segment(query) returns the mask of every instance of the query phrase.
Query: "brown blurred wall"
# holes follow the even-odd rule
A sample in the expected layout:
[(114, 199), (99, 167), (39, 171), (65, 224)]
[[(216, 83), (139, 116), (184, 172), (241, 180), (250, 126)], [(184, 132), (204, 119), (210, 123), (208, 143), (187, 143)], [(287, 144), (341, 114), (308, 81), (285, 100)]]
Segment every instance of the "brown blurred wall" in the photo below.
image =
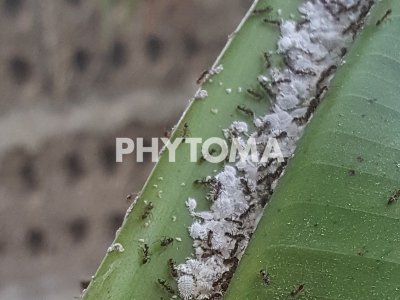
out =
[(80, 294), (79, 280), (91, 278), (113, 238), (127, 207), (126, 194), (139, 190), (152, 166), (150, 162), (138, 163), (131, 161), (117, 166), (114, 155), (115, 136), (152, 137), (163, 135), (164, 129), (173, 125), (186, 105), (195, 88), (194, 82), (198, 74), (209, 67), (225, 43), (228, 35), (234, 29), (249, 6), (251, 0), (136, 0), (0, 0), (0, 299), (71, 299)]

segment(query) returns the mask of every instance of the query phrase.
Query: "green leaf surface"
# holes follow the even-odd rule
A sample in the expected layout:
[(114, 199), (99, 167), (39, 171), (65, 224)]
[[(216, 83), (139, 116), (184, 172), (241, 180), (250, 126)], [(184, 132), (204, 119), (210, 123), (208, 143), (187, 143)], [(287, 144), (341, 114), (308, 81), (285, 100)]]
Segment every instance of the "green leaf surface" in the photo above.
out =
[[(196, 198), (200, 209), (207, 209), (210, 204), (205, 198), (207, 189), (193, 185), (194, 180), (208, 175), (212, 175), (214, 171), (221, 170), (222, 166), (208, 163), (189, 163), (189, 144), (184, 144), (177, 149), (177, 163), (168, 162), (168, 153), (164, 153), (149, 178), (136, 205), (125, 220), (115, 242), (121, 243), (125, 250), (121, 253), (112, 252), (107, 255), (96, 273), (88, 289), (83, 295), (83, 299), (135, 299), (139, 300), (167, 298), (171, 296), (157, 283), (158, 278), (167, 280), (170, 286), (177, 287), (169, 273), (167, 262), (170, 257), (180, 264), (193, 253), (192, 240), (189, 236), (187, 228), (193, 222), (184, 202), (190, 197)], [(212, 82), (205, 83), (203, 88), (207, 90), (209, 95), (206, 99), (193, 101), (185, 113), (172, 138), (183, 135), (183, 126), (187, 122), (190, 136), (203, 138), (214, 137), (223, 137), (222, 129), (227, 128), (233, 121), (240, 120), (251, 121), (246, 116), (236, 110), (236, 106), (243, 104), (261, 114), (266, 114), (269, 102), (255, 100), (246, 93), (246, 88), (258, 88), (256, 77), (265, 71), (263, 57), (264, 51), (275, 50), (279, 32), (276, 26), (266, 24), (262, 21), (267, 15), (252, 15), (251, 12), (255, 7), (262, 8), (269, 5), (275, 8), (270, 16), (277, 18), (276, 9), (280, 8), (285, 19), (292, 13), (297, 14), (297, 8), (301, 0), (282, 1), (274, 0), (272, 1), (256, 1), (218, 59), (216, 64), (222, 64), (225, 69), (221, 73), (212, 77)], [(150, 261), (144, 265), (141, 238), (150, 246)], [(153, 202), (154, 206), (148, 218), (143, 221), (141, 217), (145, 208), (144, 200)], [(164, 237), (180, 237), (182, 242), (175, 240), (173, 244), (164, 248), (160, 246), (160, 240)], [(227, 89), (232, 89), (231, 93), (227, 93)], [(201, 156), (199, 147), (198, 158)], [(176, 221), (171, 221), (175, 215)], [(237, 91), (241, 88), (242, 92)]]
[[(231, 283), (226, 299), (400, 299), (400, 203), (387, 204), (389, 197), (400, 188), (400, 22), (400, 1), (391, 0), (378, 2), (372, 10), (366, 26), (346, 58), (346, 64), (339, 69), (329, 91), (308, 127), (273, 196)], [(263, 268), (268, 270), (271, 282), (266, 286), (259, 273)], [(379, 27), (376, 23), (390, 7), (393, 12)], [(290, 295), (299, 285), (304, 285), (304, 290), (296, 295)]]

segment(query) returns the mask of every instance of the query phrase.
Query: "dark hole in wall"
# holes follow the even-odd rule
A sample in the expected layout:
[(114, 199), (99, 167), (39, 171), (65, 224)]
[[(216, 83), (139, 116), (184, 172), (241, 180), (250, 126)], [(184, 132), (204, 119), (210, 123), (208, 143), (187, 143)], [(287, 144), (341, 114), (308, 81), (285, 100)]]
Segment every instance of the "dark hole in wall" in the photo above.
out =
[(145, 45), (145, 49), (147, 56), (148, 57), (150, 61), (155, 62), (159, 60), (161, 56), (163, 51), (164, 45), (161, 39), (157, 36), (152, 34), (147, 37)]
[(10, 75), (14, 81), (18, 84), (22, 84), (29, 80), (32, 74), (32, 67), (31, 65), (26, 58), (19, 56), (17, 56), (12, 58), (9, 62), (9, 69)]
[(114, 212), (108, 216), (108, 226), (111, 235), (114, 235), (116, 231), (117, 230), (119, 229), (123, 222), (125, 214), (121, 212)]
[(49, 75), (45, 75), (43, 79), (42, 80), (41, 85), (41, 89), (45, 94), (50, 95), (54, 92), (54, 81), (53, 77)]
[(78, 243), (82, 241), (86, 238), (89, 228), (89, 223), (87, 219), (83, 217), (78, 217), (74, 219), (70, 221), (70, 222), (67, 226), (68, 231), (72, 238), (73, 242)]
[(33, 189), (37, 188), (38, 184), (38, 178), (35, 166), (32, 157), (27, 157), (29, 158), (26, 158), (21, 167), (19, 171), (19, 174), (25, 188), (33, 190)]
[(81, 178), (85, 173), (84, 167), (83, 166), (83, 162), (81, 158), (77, 152), (71, 152), (64, 157), (64, 161), (63, 163), (67, 174), (70, 181), (75, 181)]
[(45, 234), (43, 230), (39, 228), (30, 228), (27, 232), (25, 237), (26, 245), (28, 249), (31, 253), (35, 255), (40, 253), (43, 252), (46, 246), (46, 238)]
[(120, 41), (116, 41), (112, 46), (109, 56), (109, 59), (111, 63), (114, 67), (120, 67), (127, 62), (127, 53), (125, 45)]
[(86, 49), (80, 48), (76, 50), (73, 56), (73, 64), (76, 70), (80, 72), (82, 72), (86, 71), (89, 66), (90, 62), (90, 54), (88, 50)]
[(17, 15), (22, 8), (24, 0), (3, 0), (3, 9), (6, 14), (6, 15), (15, 16)]
[(107, 144), (106, 144), (101, 147), (100, 157), (102, 165), (105, 171), (110, 173), (114, 171), (115, 170), (117, 166), (116, 159), (116, 154), (115, 145)]
[(197, 54), (200, 49), (200, 45), (199, 42), (196, 37), (190, 34), (185, 34), (183, 37), (183, 43), (186, 56), (190, 58), (191, 57)]

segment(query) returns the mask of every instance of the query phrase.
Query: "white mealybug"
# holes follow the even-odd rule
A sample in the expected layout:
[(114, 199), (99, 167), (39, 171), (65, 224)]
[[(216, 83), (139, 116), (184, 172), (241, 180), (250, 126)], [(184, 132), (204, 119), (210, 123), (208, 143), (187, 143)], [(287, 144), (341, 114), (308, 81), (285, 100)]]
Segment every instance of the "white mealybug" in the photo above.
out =
[(247, 133), (248, 131), (248, 124), (244, 122), (234, 121), (230, 127), (232, 130), (236, 130), (239, 133)]
[(197, 276), (200, 272), (203, 267), (203, 265), (200, 261), (193, 259), (189, 259), (187, 262), (187, 266), (191, 269), (190, 274)]
[(210, 72), (212, 75), (221, 73), (223, 70), (224, 69), (222, 64), (220, 64), (210, 70)]
[(194, 294), (196, 288), (195, 283), (192, 277), (193, 276), (186, 275), (182, 275), (178, 280), (178, 289), (181, 296), (184, 300), (188, 300), (193, 298)]
[(124, 246), (123, 248), (122, 244), (119, 243), (115, 243), (111, 245), (107, 250), (108, 253), (114, 252), (121, 253), (125, 251)]
[(197, 202), (194, 198), (190, 198), (186, 201), (186, 205), (191, 213), (193, 213), (197, 206)]
[(190, 236), (195, 239), (199, 238), (200, 239), (204, 239), (207, 235), (207, 231), (206, 227), (205, 227), (198, 222), (194, 222), (189, 228)]
[(198, 90), (195, 95), (194, 98), (196, 100), (200, 100), (205, 98), (208, 97), (208, 92), (205, 90)]

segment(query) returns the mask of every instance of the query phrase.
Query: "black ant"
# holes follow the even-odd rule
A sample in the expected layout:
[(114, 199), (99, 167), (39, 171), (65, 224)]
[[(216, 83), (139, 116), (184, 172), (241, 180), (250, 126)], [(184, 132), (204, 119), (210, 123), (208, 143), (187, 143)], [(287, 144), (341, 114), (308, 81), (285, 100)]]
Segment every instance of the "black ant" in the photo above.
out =
[(324, 6), (327, 11), (334, 17), (338, 20), (339, 20), (338, 16), (336, 14), (333, 10), (331, 6), (329, 6), (331, 5), (327, 3), (326, 0), (320, 0), (320, 1)]
[(388, 16), (392, 13), (392, 9), (388, 9), (382, 17), (376, 22), (376, 26), (380, 26)]
[(261, 207), (263, 207), (264, 208), (266, 204), (267, 204), (271, 197), (273, 193), (273, 190), (269, 188), (266, 190), (266, 194), (265, 194), (261, 197), (260, 202)]
[(346, 6), (339, 2), (337, 3), (340, 7), (337, 13), (338, 16), (346, 11), (353, 11), (353, 12), (357, 11), (359, 7), (361, 4), (361, 0), (356, 3), (350, 6), (351, 7), (346, 7)]
[(135, 192), (133, 193), (129, 193), (126, 197), (126, 201), (129, 203), (136, 203), (137, 200), (141, 194), (141, 192)]
[(229, 282), (232, 278), (238, 266), (239, 260), (238, 258), (234, 257), (231, 258), (232, 262), (232, 265), (229, 271), (223, 273), (222, 278)]
[(311, 21), (308, 19), (304, 19), (302, 20), (296, 24), (296, 31), (299, 31), (303, 25), (304, 26), (305, 24), (309, 24)]
[(354, 169), (350, 169), (349, 171), (348, 169), (348, 176), (355, 176), (356, 175), (356, 171)]
[(236, 258), (233, 260), (233, 264), (231, 268), (233, 274), (235, 272), (238, 266), (239, 260), (240, 259)]
[(260, 165), (258, 168), (258, 172), (261, 172), (267, 170), (269, 166), (270, 167), (272, 164), (272, 163), (276, 161), (276, 158), (269, 158), (267, 164), (265, 165)]
[(260, 85), (267, 93), (270, 98), (274, 99), (276, 96), (275, 94), (264, 80), (258, 79), (258, 82)]
[(233, 276), (233, 272), (234, 274), (233, 270), (231, 270), (224, 272), (222, 275), (222, 280), (225, 280), (228, 284), (229, 282), (232, 278)]
[(294, 73), (298, 72), (297, 71), (293, 66), (291, 61), (288, 55), (284, 55), (283, 57), (283, 61), (287, 68)]
[(150, 257), (149, 246), (146, 244), (144, 244), (142, 248), (143, 254), (143, 256), (142, 263), (145, 264), (150, 261)]
[(273, 173), (274, 179), (278, 179), (281, 175), (284, 169), (287, 164), (288, 160), (286, 157), (283, 162), (279, 165), (275, 172)]
[(182, 142), (185, 142), (186, 138), (189, 136), (189, 127), (188, 123), (185, 122), (183, 126), (182, 135)]
[(257, 132), (258, 136), (261, 136), (271, 125), (272, 124), (268, 121), (264, 121), (261, 126), (258, 126), (257, 128)]
[(213, 249), (209, 249), (209, 251), (207, 254), (206, 252), (202, 254), (201, 258), (208, 258), (214, 255), (221, 255), (221, 252), (217, 250)]
[(209, 298), (208, 299), (208, 300), (212, 300), (221, 299), (222, 298), (222, 294), (218, 292), (211, 294)]
[(274, 181), (275, 180), (279, 178), (283, 171), (287, 163), (287, 159), (285, 159), (285, 161), (280, 164), (277, 168), (274, 173), (269, 173), (262, 177), (257, 180), (257, 184), (262, 184), (265, 180), (268, 186), (270, 186)]
[(171, 258), (168, 260), (168, 264), (170, 271), (170, 273), (173, 278), (177, 278), (178, 276), (178, 270), (177, 270), (175, 261)]
[(360, 29), (364, 24), (363, 20), (360, 19), (353, 22), (345, 29), (342, 32), (343, 35), (349, 34), (351, 31), (353, 34), (353, 39), (355, 35)]
[(154, 207), (153, 203), (152, 202), (148, 202), (150, 203), (147, 203), (144, 209), (144, 211), (141, 217), (143, 221), (145, 219), (150, 215), (151, 211)]
[(213, 231), (209, 230), (207, 236), (207, 243), (208, 247), (210, 247), (211, 249), (212, 245)]
[(357, 252), (357, 255), (360, 256), (364, 256), (368, 251), (366, 248), (366, 246), (363, 246), (361, 250)]
[(347, 53), (347, 48), (344, 47), (341, 49), (340, 56), (342, 59)]
[(264, 8), (254, 9), (252, 13), (253, 15), (257, 15), (265, 13), (269, 13), (272, 12), (273, 8), (271, 6), (267, 6)]
[(324, 92), (328, 90), (327, 86), (324, 86), (324, 87), (320, 89), (315, 97), (311, 100), (306, 112), (305, 115), (299, 118), (294, 118), (293, 121), (300, 125), (304, 124), (309, 120), (311, 116), (315, 111), (317, 107), (320, 102), (321, 98), (324, 93)]
[(224, 275), (225, 273), (222, 274), (222, 275), (218, 280), (214, 281), (212, 285), (214, 288), (218, 286), (224, 279)]
[(237, 109), (252, 117), (253, 118), (255, 118), (255, 114), (252, 110), (248, 108), (243, 105), (239, 105), (238, 104)]
[(234, 265), (238, 263), (238, 258), (234, 257), (226, 259), (224, 259), (223, 262), (225, 265), (228, 265), (233, 264)]
[(233, 218), (224, 218), (225, 221), (231, 222), (240, 225), (238, 226), (243, 226), (243, 222), (237, 220), (231, 219)]
[(240, 242), (242, 241), (238, 239), (235, 242), (234, 248), (230, 251), (230, 257), (234, 257), (236, 254), (238, 250)]
[(238, 234), (234, 235), (228, 232), (226, 232), (225, 235), (226, 236), (232, 239), (239, 241), (241, 241), (245, 239), (245, 236), (242, 234)]
[(270, 276), (268, 272), (266, 270), (262, 269), (261, 271), (260, 269), (260, 275), (264, 283), (264, 284), (269, 285), (270, 283)]
[(231, 264), (230, 270), (223, 273), (222, 274), (221, 278), (217, 280), (217, 281), (213, 283), (213, 287), (215, 287), (222, 282), (221, 286), (224, 291), (224, 286), (225, 286), (229, 283), (233, 276), (233, 275), (235, 272), (239, 263), (239, 259), (236, 257), (232, 257), (230, 258), (224, 259), (224, 264), (227, 265)]
[(173, 243), (174, 239), (169, 237), (170, 238), (165, 237), (160, 241), (160, 245), (163, 247), (165, 247)]
[(175, 290), (166, 283), (166, 280), (160, 279), (157, 280), (160, 285), (168, 292), (173, 295), (177, 294), (176, 293)]
[(247, 179), (243, 178), (241, 178), (240, 181), (243, 187), (244, 188), (243, 193), (248, 196), (249, 195), (251, 195), (252, 191), (249, 185), (249, 183)]
[(207, 178), (198, 179), (194, 181), (195, 184), (206, 185), (213, 185), (217, 184), (217, 182), (216, 178), (206, 177)]
[(400, 197), (400, 190), (395, 191), (389, 198), (388, 201), (388, 205), (394, 204)]
[(265, 18), (264, 20), (263, 18), (263, 22), (266, 23), (278, 26), (281, 26), (281, 22), (280, 20), (276, 20), (270, 19)]
[(332, 65), (329, 67), (321, 73), (319, 80), (317, 82), (316, 86), (318, 91), (319, 91), (323, 88), (321, 86), (327, 78), (331, 75), (337, 70), (337, 66), (336, 65)]
[(239, 217), (239, 219), (243, 219), (247, 217), (250, 213), (253, 208), (255, 208), (255, 204), (251, 204), (246, 211), (242, 213)]
[(364, 19), (367, 16), (375, 2), (374, 0), (370, 0), (366, 6), (362, 8), (360, 16), (360, 19)]
[(306, 122), (307, 121), (308, 121), (313, 113), (314, 113), (320, 101), (320, 99), (316, 97), (317, 98), (315, 98), (311, 100), (308, 108), (306, 113), (304, 117)]
[(342, 34), (347, 34), (351, 32), (353, 33), (353, 38), (354, 38), (356, 34), (364, 24), (365, 17), (367, 16), (370, 10), (374, 4), (374, 0), (370, 0), (367, 6), (364, 6), (361, 10), (361, 12), (357, 20), (351, 23), (347, 28), (343, 30)]
[(264, 183), (262, 182), (266, 182), (266, 183), (268, 186), (272, 184), (274, 180), (274, 175), (270, 173), (269, 173), (264, 176), (263, 176), (257, 180), (257, 183), (258, 185)]
[(229, 260), (232, 264), (232, 265), (229, 271), (224, 272), (220, 278), (216, 281), (213, 283), (213, 287), (215, 287), (221, 284), (221, 288), (224, 292), (227, 289), (228, 285), (234, 274), (237, 268), (239, 261), (239, 259), (235, 257), (232, 257), (232, 258), (224, 260), (224, 264), (229, 264), (225, 262)]
[(173, 128), (164, 128), (164, 137), (169, 139), (170, 138), (172, 134)]
[(197, 80), (196, 83), (199, 85), (203, 84), (207, 78), (208, 78), (210, 74), (209, 70), (204, 70), (206, 71), (203, 71)]
[(296, 75), (309, 76), (314, 76), (318, 75), (312, 70), (310, 69), (306, 69), (304, 70), (294, 70), (294, 72)]
[(229, 282), (223, 282), (221, 285), (221, 290), (224, 292), (226, 292), (228, 288), (229, 284)]
[(221, 194), (223, 189), (222, 187), (222, 183), (218, 181), (217, 182), (213, 187), (213, 189), (209, 195), (210, 196), (211, 196), (213, 201), (215, 201), (219, 198)]
[(286, 131), (282, 131), (277, 135), (274, 137), (277, 139), (282, 139), (287, 137), (288, 135)]
[(263, 97), (262, 95), (251, 89), (247, 89), (247, 93), (253, 97), (257, 100), (261, 100)]
[[(213, 148), (210, 148), (208, 152), (211, 157), (213, 155), (216, 154), (217, 150)], [(202, 155), (199, 160), (199, 163), (203, 162), (207, 159), (203, 156), (205, 155)]]
[(296, 287), (291, 291), (290, 296), (294, 297), (298, 295), (304, 291), (304, 288), (305, 284), (300, 284), (300, 285)]
[(283, 79), (279, 79), (272, 82), (271, 85), (274, 86), (278, 84), (285, 83), (291, 83), (291, 79), (287, 78), (281, 78)]
[(271, 54), (270, 54), (266, 52), (264, 52), (263, 55), (265, 62), (266, 65), (265, 65), (268, 70), (272, 65), (271, 58)]

